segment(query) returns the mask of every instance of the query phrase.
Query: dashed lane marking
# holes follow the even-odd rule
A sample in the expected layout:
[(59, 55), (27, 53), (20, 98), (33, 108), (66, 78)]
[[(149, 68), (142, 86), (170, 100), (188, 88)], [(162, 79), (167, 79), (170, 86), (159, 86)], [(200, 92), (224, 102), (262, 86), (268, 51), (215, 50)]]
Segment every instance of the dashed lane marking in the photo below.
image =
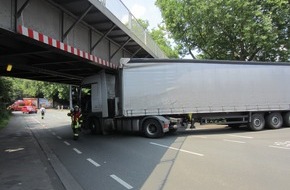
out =
[(70, 146), (70, 143), (66, 141), (63, 142), (68, 146)]
[(109, 176), (112, 178), (122, 185), (126, 188), (128, 189), (132, 189), (133, 187), (118, 177), (115, 175), (113, 174)]
[(247, 142), (239, 141), (225, 139), (223, 140), (227, 142), (239, 143), (242, 144)]
[(150, 142), (150, 144), (166, 148), (182, 152), (191, 154), (199, 156), (204, 156), (204, 154), (202, 154), (198, 153), (185, 150), (181, 149), (168, 146), (156, 143)]
[(282, 147), (270, 145), (269, 147), (274, 148), (281, 149), (290, 150), (290, 147)]
[(61, 140), (62, 138), (63, 137), (57, 136), (57, 138)]
[(76, 148), (73, 148), (73, 149), (77, 154), (81, 154), (83, 153)]
[(200, 138), (205, 139), (209, 137), (204, 136), (194, 136), (194, 138)]
[(43, 127), (47, 127), (45, 125), (40, 122), (40, 121), (33, 117), (31, 118), (38, 123)]
[(87, 162), (88, 161), (92, 164), (97, 167), (100, 167), (100, 164), (99, 164), (90, 158), (87, 158)]
[(254, 138), (249, 136), (235, 135), (227, 135), (229, 136), (241, 138), (252, 139)]

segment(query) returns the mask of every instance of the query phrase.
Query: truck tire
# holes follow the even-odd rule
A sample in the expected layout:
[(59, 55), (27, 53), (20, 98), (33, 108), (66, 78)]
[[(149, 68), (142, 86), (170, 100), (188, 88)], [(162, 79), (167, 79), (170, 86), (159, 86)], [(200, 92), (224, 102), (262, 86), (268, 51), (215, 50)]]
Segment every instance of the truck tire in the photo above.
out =
[(144, 135), (149, 138), (158, 138), (163, 136), (164, 134), (162, 130), (162, 127), (160, 123), (155, 119), (148, 119), (146, 120), (145, 120), (142, 126), (143, 132)]
[(255, 115), (254, 113), (251, 117), (251, 122), (249, 124), (249, 128), (253, 131), (259, 131), (264, 129), (265, 125), (265, 120), (263, 114), (257, 113)]
[(100, 134), (101, 128), (99, 119), (95, 118), (92, 118), (91, 120), (90, 129), (92, 134)]
[(286, 127), (290, 127), (290, 112), (288, 112), (283, 115), (284, 124)]
[(267, 128), (273, 129), (277, 129), (282, 127), (283, 123), (283, 119), (280, 113), (278, 112), (273, 112), (266, 116), (266, 124)]

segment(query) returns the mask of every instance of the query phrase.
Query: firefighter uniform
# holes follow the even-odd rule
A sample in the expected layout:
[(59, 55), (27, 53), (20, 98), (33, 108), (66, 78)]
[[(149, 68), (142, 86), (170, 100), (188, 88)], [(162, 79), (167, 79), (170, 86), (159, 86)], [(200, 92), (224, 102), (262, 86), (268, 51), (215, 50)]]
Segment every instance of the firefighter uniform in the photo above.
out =
[(80, 127), (82, 126), (80, 126), (82, 122), (82, 115), (80, 110), (78, 106), (75, 106), (74, 109), (71, 110), (69, 114), (68, 112), (68, 116), (70, 116), (72, 121), (71, 125), (73, 132), (74, 136), (74, 140), (77, 140), (79, 135)]

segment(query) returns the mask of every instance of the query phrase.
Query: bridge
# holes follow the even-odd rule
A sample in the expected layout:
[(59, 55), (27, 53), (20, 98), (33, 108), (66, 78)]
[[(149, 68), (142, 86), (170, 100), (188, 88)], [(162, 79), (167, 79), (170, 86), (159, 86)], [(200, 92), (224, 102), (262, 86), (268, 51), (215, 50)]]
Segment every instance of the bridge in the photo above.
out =
[(68, 84), (79, 85), (82, 79), (104, 69), (108, 72), (116, 72), (119, 66), (119, 61), (121, 57), (140, 58), (165, 58), (166, 56), (150, 36), (146, 30), (139, 24), (137, 20), (120, 0), (10, 0), (0, 0), (0, 76), (7, 76), (35, 80)]

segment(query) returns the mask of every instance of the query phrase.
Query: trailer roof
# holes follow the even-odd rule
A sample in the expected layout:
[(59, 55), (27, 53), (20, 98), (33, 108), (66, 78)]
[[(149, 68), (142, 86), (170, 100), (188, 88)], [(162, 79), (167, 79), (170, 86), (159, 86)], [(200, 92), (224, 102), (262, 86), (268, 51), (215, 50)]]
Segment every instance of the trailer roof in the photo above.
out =
[(252, 65), (279, 65), (290, 66), (290, 62), (270, 62), (252, 61), (242, 61), (224, 60), (203, 60), (185, 59), (163, 59), (145, 58), (133, 58), (131, 59), (125, 59), (121, 60), (121, 64), (124, 64), (129, 63), (127, 64), (134, 63), (196, 63), (215, 64), (233, 64)]

